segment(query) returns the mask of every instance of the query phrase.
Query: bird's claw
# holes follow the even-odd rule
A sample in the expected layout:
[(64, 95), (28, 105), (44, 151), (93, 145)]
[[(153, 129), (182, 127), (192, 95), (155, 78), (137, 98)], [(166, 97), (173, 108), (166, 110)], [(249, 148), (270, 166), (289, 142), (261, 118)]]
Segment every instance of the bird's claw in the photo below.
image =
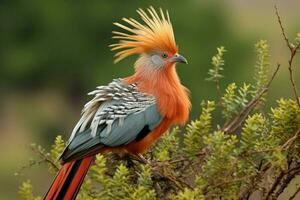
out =
[(137, 161), (145, 164), (152, 165), (152, 163), (142, 155), (140, 154), (134, 154), (130, 153), (130, 155), (133, 159)]

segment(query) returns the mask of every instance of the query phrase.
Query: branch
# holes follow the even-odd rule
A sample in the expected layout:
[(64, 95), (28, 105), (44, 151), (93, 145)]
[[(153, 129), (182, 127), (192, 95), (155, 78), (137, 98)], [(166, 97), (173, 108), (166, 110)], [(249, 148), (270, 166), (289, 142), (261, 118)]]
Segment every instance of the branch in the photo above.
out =
[(281, 31), (287, 46), (289, 48), (290, 52), (290, 58), (288, 61), (289, 66), (288, 67), (290, 79), (292, 86), (294, 95), (296, 99), (297, 103), (300, 109), (300, 102), (298, 93), (294, 77), (293, 69), (292, 64), (295, 56), (300, 47), (300, 42), (295, 48), (294, 46), (289, 40), (285, 32), (285, 30), (282, 24), (281, 18), (279, 14), (277, 6), (276, 5), (274, 6), (275, 10), (279, 25), (280, 25)]
[[(295, 176), (295, 175), (299, 174), (300, 170), (300, 165), (296, 165), (296, 167), (283, 171), (281, 171), (279, 175), (278, 175), (268, 191), (264, 199), (268, 199), (275, 196), (279, 196), (286, 187)], [(280, 146), (280, 150), (283, 151), (287, 151), (291, 146), (300, 136), (300, 129), (298, 129), (294, 135), (282, 145)], [(266, 150), (258, 151), (253, 151), (247, 152), (247, 155), (253, 155), (251, 154), (270, 152), (276, 150), (274, 149), (264, 149)], [(261, 173), (268, 170), (270, 166), (270, 163), (267, 164), (263, 171), (259, 173), (255, 176), (252, 181), (257, 180), (257, 177), (261, 176), (262, 178), (263, 174)], [(249, 189), (242, 192), (240, 198), (240, 199), (244, 199), (245, 195), (251, 193), (251, 186)], [(292, 161), (289, 161), (289, 166), (291, 165)], [(280, 186), (278, 190), (278, 186)], [(277, 192), (276, 193), (276, 188), (277, 190)]]
[(256, 106), (261, 98), (268, 90), (278, 71), (280, 67), (280, 64), (277, 64), (277, 67), (271, 78), (267, 84), (257, 92), (256, 96), (247, 104), (241, 112), (237, 114), (235, 118), (230, 122), (224, 125), (221, 130), (228, 133), (231, 133), (238, 129), (244, 121), (249, 114)]
[(286, 172), (286, 177), (283, 179), (280, 187), (274, 195), (277, 198), (284, 190), (296, 176), (297, 175), (300, 173), (300, 166), (294, 168), (293, 169)]
[[(293, 178), (284, 178), (286, 175), (289, 177), (289, 174), (291, 177), (295, 176), (293, 174), (291, 175), (292, 172), (295, 171), (299, 170), (299, 166), (295, 167), (286, 171), (281, 171), (279, 175), (273, 183), (266, 196), (266, 199), (269, 199), (279, 185), (281, 184), (279, 191), (283, 191), (284, 189), (292, 179)], [(298, 129), (294, 135), (293, 137), (292, 137), (288, 140), (282, 145), (280, 147), (281, 151), (288, 150), (294, 142), (296, 140), (297, 140), (300, 135), (300, 129)], [(280, 182), (283, 180), (283, 182), (287, 182), (286, 184), (282, 183)], [(274, 195), (279, 194), (277, 195), (281, 194), (278, 192)], [(290, 180), (288, 182), (286, 180)], [(291, 163), (290, 161), (289, 166)]]
[(249, 198), (254, 191), (255, 191), (258, 186), (258, 184), (270, 168), (271, 167), (270, 163), (266, 163), (265, 165), (262, 165), (262, 162), (260, 165), (257, 173), (251, 177), (250, 178), (249, 183), (244, 189), (239, 192), (238, 197), (239, 200), (249, 199)]
[(290, 168), (293, 162), (294, 161), (290, 160), (288, 162), (289, 169), (281, 171), (280, 173), (275, 180), (269, 190), (265, 198), (266, 200), (268, 199), (272, 199), (278, 197), (284, 190), (295, 177), (296, 175), (300, 173), (300, 167), (299, 162), (294, 168)]
[(266, 195), (266, 198), (264, 199), (268, 199), (270, 198), (272, 194), (280, 183), (280, 182), (283, 178), (285, 174), (284, 171), (281, 171), (279, 175), (275, 180), (269, 190)]

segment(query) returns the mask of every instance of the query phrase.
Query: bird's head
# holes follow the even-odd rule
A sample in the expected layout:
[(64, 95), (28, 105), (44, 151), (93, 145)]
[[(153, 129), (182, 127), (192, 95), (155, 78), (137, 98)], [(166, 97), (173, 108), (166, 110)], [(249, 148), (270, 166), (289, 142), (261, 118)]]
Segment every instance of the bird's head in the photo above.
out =
[(187, 64), (187, 60), (182, 56), (178, 52), (178, 47), (176, 44), (172, 26), (168, 12), (167, 11), (165, 15), (161, 8), (159, 14), (158, 14), (153, 7), (149, 7), (146, 13), (143, 9), (138, 9), (137, 11), (144, 23), (142, 24), (134, 19), (130, 18), (123, 18), (122, 20), (128, 24), (124, 25), (119, 23), (113, 23), (124, 30), (122, 32), (118, 31), (113, 31), (113, 38), (119, 40), (118, 43), (110, 45), (111, 50), (115, 50), (120, 51), (115, 54), (115, 62), (118, 62), (123, 59), (131, 55), (137, 54), (141, 56), (136, 63), (137, 68), (141, 67), (156, 71), (159, 69), (164, 69), (175, 65), (175, 63), (183, 63)]

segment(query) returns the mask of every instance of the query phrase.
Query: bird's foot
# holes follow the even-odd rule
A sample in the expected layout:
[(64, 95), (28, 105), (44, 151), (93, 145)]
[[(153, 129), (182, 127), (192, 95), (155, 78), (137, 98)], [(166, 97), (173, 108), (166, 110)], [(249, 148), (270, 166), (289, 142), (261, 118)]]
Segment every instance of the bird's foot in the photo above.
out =
[(143, 156), (144, 155), (138, 154), (134, 154), (130, 153), (130, 155), (132, 159), (142, 163), (145, 164), (152, 165), (151, 161), (150, 161)]

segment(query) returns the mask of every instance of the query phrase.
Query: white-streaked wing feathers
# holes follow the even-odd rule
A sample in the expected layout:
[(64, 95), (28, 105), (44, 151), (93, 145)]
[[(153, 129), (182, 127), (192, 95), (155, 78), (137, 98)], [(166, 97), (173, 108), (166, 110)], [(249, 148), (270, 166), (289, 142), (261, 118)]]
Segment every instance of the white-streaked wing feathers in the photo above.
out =
[(94, 138), (96, 135), (98, 126), (104, 124), (107, 126), (106, 133), (101, 134), (107, 135), (110, 133), (112, 124), (119, 119), (119, 125), (121, 126), (123, 122), (126, 117), (132, 114), (141, 112), (146, 110), (150, 106), (155, 104), (156, 102), (154, 97), (144, 93), (138, 92), (136, 84), (124, 85), (120, 79), (114, 79), (109, 85), (105, 86), (100, 86), (95, 90), (89, 93), (89, 95), (94, 95), (94, 98), (87, 103), (82, 111), (82, 116), (74, 128), (71, 135), (69, 142), (75, 137), (76, 133), (81, 132), (91, 127), (91, 133)]

